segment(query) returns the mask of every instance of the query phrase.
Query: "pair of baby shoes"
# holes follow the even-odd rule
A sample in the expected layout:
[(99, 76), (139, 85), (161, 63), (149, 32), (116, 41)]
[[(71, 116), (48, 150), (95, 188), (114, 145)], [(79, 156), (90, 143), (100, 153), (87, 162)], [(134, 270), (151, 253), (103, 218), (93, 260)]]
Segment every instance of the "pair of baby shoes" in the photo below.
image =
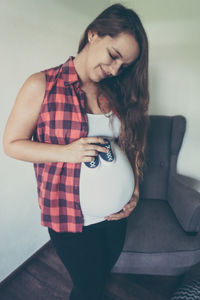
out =
[(100, 154), (97, 156), (95, 156), (94, 160), (90, 162), (86, 162), (84, 163), (87, 167), (92, 168), (96, 168), (99, 164), (100, 160), (99, 162), (99, 156), (104, 160), (108, 162), (113, 162), (114, 158), (114, 157), (111, 147), (110, 141), (107, 139), (103, 139), (107, 142), (105, 144), (97, 143), (95, 144), (103, 147), (106, 147), (109, 151), (107, 153), (103, 152), (97, 152)]

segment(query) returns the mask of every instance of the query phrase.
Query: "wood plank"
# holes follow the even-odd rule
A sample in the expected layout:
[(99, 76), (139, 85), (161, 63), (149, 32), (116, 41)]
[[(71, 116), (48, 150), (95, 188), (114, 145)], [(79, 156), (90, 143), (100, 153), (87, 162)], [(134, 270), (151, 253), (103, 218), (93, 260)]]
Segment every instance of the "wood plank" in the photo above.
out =
[(65, 267), (56, 253), (56, 252), (53, 247), (51, 247), (42, 252), (41, 255), (38, 256), (38, 258), (41, 262), (45, 263), (54, 269), (59, 273), (67, 280), (71, 282), (70, 285), (71, 287), (72, 285), (71, 278), (68, 272)]
[[(65, 300), (69, 299), (69, 295), (72, 287), (72, 282), (69, 274), (65, 267), (62, 263), (51, 243), (30, 261), (26, 263), (22, 269), (12, 278), (0, 287), (0, 300), (6, 300)], [(160, 276), (125, 274), (111, 273), (105, 288), (105, 295), (103, 300), (169, 300), (171, 293), (181, 284), (182, 277)]]
[(9, 291), (9, 295), (13, 295), (13, 300), (17, 299), (18, 300), (44, 300), (48, 299), (48, 300), (52, 299), (61, 300), (65, 299), (54, 289), (54, 286), (51, 287), (43, 282), (34, 277), (29, 273), (24, 270), (19, 275), (15, 277), (15, 279), (10, 282), (8, 287)]
[[(183, 276), (159, 276), (141, 275), (137, 275), (133, 277), (132, 278), (137, 285), (142, 287), (148, 289), (150, 294), (155, 295), (157, 295), (158, 299), (160, 298), (166, 300), (170, 299), (172, 294), (182, 280)], [(132, 275), (129, 275), (130, 279)]]
[(143, 300), (147, 300), (145, 299), (152, 300), (166, 300), (165, 298), (160, 295), (159, 295), (145, 287), (136, 283), (135, 281), (135, 277), (134, 275), (131, 281), (129, 276), (128, 278), (125, 274), (112, 274), (107, 288), (110, 290), (113, 295), (117, 296), (117, 295), (121, 297), (122, 299), (131, 300), (139, 300), (137, 299)]

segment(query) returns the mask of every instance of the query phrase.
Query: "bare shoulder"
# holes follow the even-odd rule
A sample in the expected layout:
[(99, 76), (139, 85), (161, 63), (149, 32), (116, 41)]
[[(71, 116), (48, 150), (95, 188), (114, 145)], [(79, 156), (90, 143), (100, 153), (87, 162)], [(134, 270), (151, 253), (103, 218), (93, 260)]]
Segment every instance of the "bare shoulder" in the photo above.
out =
[(44, 72), (38, 72), (29, 76), (25, 81), (21, 87), (16, 98), (16, 104), (20, 103), (24, 105), (30, 105), (29, 108), (31, 108), (31, 106), (40, 106), (44, 98), (45, 91), (46, 87), (46, 80)]
[(35, 94), (35, 93), (39, 95), (40, 93), (44, 93), (46, 85), (46, 81), (44, 72), (38, 72), (29, 76), (24, 83), (22, 87), (22, 89), (24, 89), (31, 92)]
[(35, 127), (38, 119), (41, 107), (44, 97), (46, 85), (45, 75), (42, 71), (29, 76), (25, 81), (17, 95), (14, 105), (8, 119), (4, 133), (4, 143), (9, 145), (9, 142), (20, 139), (28, 139), (30, 138)]
[(41, 85), (45, 84), (45, 73), (43, 72), (39, 72), (35, 73), (31, 75), (27, 78), (27, 80), (29, 83), (30, 84), (37, 85)]

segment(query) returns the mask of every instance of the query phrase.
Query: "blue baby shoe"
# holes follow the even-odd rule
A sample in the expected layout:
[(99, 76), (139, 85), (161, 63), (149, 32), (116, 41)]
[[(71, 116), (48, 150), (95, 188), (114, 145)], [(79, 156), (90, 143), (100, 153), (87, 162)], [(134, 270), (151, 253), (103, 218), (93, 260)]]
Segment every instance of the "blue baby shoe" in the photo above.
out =
[(108, 149), (109, 151), (107, 153), (103, 152), (99, 152), (100, 157), (104, 160), (108, 162), (113, 162), (114, 160), (114, 156), (112, 151), (110, 142), (109, 140), (104, 138), (104, 140), (108, 143), (104, 144), (97, 144), (104, 147)]
[(93, 160), (90, 162), (84, 162), (85, 165), (89, 168), (96, 168), (99, 164), (99, 157), (97, 156), (95, 156), (94, 160)]

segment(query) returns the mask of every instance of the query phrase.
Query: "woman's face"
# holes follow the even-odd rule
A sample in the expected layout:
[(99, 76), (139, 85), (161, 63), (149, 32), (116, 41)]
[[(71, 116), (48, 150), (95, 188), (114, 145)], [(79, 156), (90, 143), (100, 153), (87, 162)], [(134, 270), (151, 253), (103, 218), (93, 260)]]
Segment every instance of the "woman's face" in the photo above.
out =
[(121, 33), (117, 36), (113, 38), (109, 36), (100, 37), (95, 33), (89, 32), (88, 35), (87, 54), (85, 64), (86, 71), (86, 75), (89, 81), (98, 82), (103, 79), (107, 77), (113, 76), (117, 76), (121, 72), (137, 58), (139, 54), (139, 46), (135, 38), (131, 34), (127, 33)]

